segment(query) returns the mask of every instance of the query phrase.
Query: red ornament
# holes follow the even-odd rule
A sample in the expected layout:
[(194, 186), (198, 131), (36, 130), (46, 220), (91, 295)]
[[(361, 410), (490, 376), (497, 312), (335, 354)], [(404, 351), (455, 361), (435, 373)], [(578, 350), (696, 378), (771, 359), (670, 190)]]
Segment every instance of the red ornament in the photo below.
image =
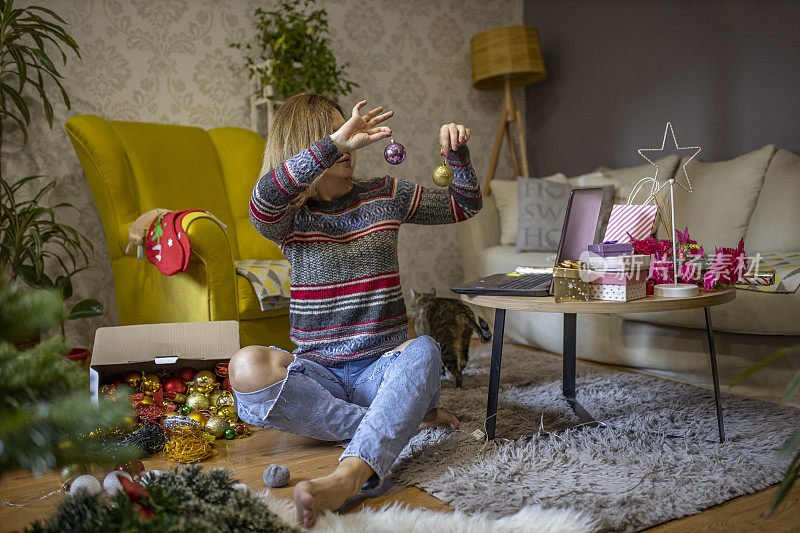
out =
[(223, 386), (222, 384), (223, 389), (229, 391), (227, 392), (233, 393), (233, 390), (230, 381), (228, 377), (226, 377), (223, 382)]
[(235, 431), (237, 435), (241, 435), (244, 434), (245, 430), (244, 426), (240, 424), (239, 424), (235, 426)]
[(228, 376), (228, 367), (229, 363), (227, 362), (220, 362), (215, 365), (215, 374), (219, 377), (224, 377)]
[(195, 369), (189, 367), (185, 367), (180, 369), (177, 373), (177, 377), (184, 381), (192, 381), (196, 373)]
[(114, 374), (110, 379), (110, 383), (116, 386), (116, 385), (120, 385), (123, 381), (123, 376), (120, 374)]
[(165, 393), (178, 393), (183, 394), (186, 390), (186, 386), (185, 382), (181, 379), (177, 377), (169, 377), (163, 384), (163, 389)]

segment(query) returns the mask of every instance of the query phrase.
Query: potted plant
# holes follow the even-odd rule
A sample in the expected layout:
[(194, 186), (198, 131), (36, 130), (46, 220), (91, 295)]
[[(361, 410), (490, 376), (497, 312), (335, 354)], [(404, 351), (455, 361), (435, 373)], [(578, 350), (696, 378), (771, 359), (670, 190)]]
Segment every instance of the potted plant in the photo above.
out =
[[(245, 51), (245, 64), (251, 80), (257, 81), (258, 92), (257, 97), (265, 97), (272, 100), (281, 100), (296, 93), (311, 92), (332, 96), (349, 94), (358, 84), (347, 79), (345, 71), (350, 63), (338, 64), (330, 48), (327, 11), (323, 9), (311, 9), (315, 0), (281, 0), (274, 10), (266, 11), (261, 8), (255, 10), (257, 34), (253, 42), (245, 43), (232, 43), (231, 47)], [(264, 93), (261, 88), (272, 88), (272, 93)]]
[[(41, 202), (57, 186), (54, 179), (41, 186), (32, 198), (25, 200), (19, 198), (20, 189), (38, 183), (44, 176), (30, 176), (10, 181), (4, 175), (0, 159), (0, 265), (12, 283), (19, 278), (32, 288), (58, 291), (64, 300), (73, 296), (72, 276), (88, 267), (88, 251), (93, 251), (92, 243), (75, 229), (57, 220), (56, 210), (75, 207), (65, 202), (45, 207)], [(41, 104), (48, 123), (52, 129), (53, 111), (50, 94), (56, 88), (66, 107), (70, 108), (70, 102), (61, 82), (61, 76), (50, 54), (57, 50), (64, 65), (67, 59), (66, 51), (72, 51), (80, 58), (77, 44), (64, 29), (66, 22), (51, 10), (37, 6), (14, 8), (14, 0), (0, 0), (0, 154), (5, 130), (9, 123), (20, 130), (26, 144), (31, 116), (26, 97), (37, 99)], [(88, 299), (79, 302), (63, 315), (65, 319), (86, 318), (103, 314), (103, 305), (96, 300)], [(45, 273), (45, 258), (54, 259), (58, 274), (53, 280)]]

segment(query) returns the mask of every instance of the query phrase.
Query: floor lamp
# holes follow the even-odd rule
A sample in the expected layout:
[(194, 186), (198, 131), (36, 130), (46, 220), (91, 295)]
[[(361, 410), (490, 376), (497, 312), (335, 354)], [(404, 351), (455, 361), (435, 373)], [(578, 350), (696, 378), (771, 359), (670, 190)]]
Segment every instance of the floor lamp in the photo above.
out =
[[(511, 93), (511, 89), (540, 81), (546, 77), (546, 73), (537, 29), (526, 26), (511, 26), (492, 29), (473, 36), (471, 40), (472, 78), (473, 87), (480, 90), (504, 90), (503, 110), (501, 112), (484, 192), (488, 195), (490, 191), (490, 184), (495, 172), (502, 143), (503, 137), (507, 137), (510, 154), (517, 176), (530, 177), (524, 131), (520, 110), (516, 108)], [(515, 121), (520, 146), (513, 140), (512, 125)]]

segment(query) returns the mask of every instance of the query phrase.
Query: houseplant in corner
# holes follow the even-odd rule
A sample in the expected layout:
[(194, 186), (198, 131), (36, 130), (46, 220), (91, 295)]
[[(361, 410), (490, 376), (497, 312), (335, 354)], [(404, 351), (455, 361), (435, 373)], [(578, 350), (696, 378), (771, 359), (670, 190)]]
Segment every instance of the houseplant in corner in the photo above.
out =
[[(257, 35), (252, 43), (232, 43), (231, 47), (245, 52), (245, 66), (248, 70), (251, 80), (258, 80), (260, 87), (272, 87), (275, 95), (267, 97), (277, 101), (301, 92), (311, 92), (332, 96), (349, 94), (358, 85), (345, 77), (348, 63), (338, 64), (330, 48), (327, 12), (325, 8), (308, 10), (314, 4), (314, 0), (281, 0), (275, 9), (269, 12), (257, 7), (254, 14), (256, 21)], [(258, 54), (254, 58), (251, 53)]]
[[(57, 184), (53, 179), (40, 187), (30, 199), (20, 200), (20, 190), (37, 185), (44, 176), (29, 176), (10, 181), (2, 170), (2, 142), (8, 125), (22, 133), (23, 143), (27, 143), (31, 115), (28, 100), (38, 100), (51, 129), (53, 122), (53, 107), (50, 94), (57, 89), (66, 107), (70, 108), (70, 101), (61, 82), (61, 76), (50, 54), (57, 50), (64, 65), (68, 59), (65, 52), (72, 51), (80, 58), (77, 44), (64, 28), (66, 22), (51, 10), (36, 5), (15, 9), (13, 0), (0, 0), (0, 265), (12, 283), (19, 278), (33, 289), (56, 289), (65, 300), (73, 295), (72, 276), (88, 267), (88, 250), (93, 251), (92, 243), (73, 228), (58, 221), (56, 215), (58, 209), (74, 207), (66, 202), (44, 207), (41, 203)], [(78, 302), (66, 315), (67, 319), (84, 318), (101, 315), (104, 307), (97, 300), (88, 299)], [(53, 280), (45, 272), (45, 258), (54, 261), (58, 274)]]

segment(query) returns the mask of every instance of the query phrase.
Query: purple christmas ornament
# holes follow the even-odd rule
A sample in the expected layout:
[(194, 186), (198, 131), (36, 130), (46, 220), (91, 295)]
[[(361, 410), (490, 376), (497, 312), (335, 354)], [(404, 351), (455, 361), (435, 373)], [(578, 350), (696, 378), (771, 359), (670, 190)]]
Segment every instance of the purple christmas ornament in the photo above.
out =
[(403, 145), (398, 143), (391, 139), (390, 143), (386, 146), (384, 153), (385, 158), (388, 163), (393, 165), (397, 165), (403, 162), (405, 158), (406, 153), (405, 149)]

